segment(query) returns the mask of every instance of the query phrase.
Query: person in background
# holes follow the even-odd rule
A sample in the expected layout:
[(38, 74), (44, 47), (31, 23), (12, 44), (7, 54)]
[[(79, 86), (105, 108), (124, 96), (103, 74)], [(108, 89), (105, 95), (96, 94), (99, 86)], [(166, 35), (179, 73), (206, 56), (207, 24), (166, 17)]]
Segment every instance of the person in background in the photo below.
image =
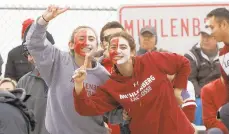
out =
[[(98, 60), (101, 64), (102, 65), (106, 68), (109, 73), (112, 73), (113, 69), (113, 62), (110, 60), (108, 50), (108, 46), (109, 42), (108, 41), (111, 35), (122, 31), (125, 29), (123, 27), (119, 22), (115, 21), (111, 21), (113, 22), (109, 22), (104, 25), (100, 33), (100, 41), (101, 41), (100, 45), (103, 50), (104, 50), (102, 55)], [(129, 131), (128, 124), (126, 123), (122, 123), (119, 125), (113, 125), (108, 122), (108, 126), (112, 129), (112, 134), (130, 134), (130, 129)], [(125, 120), (131, 119), (128, 117), (128, 113), (125, 111), (122, 113), (124, 114), (123, 117), (126, 117)], [(121, 108), (123, 107), (118, 107)]]
[(156, 46), (158, 41), (157, 33), (155, 28), (151, 26), (147, 26), (143, 27), (140, 31), (139, 38), (139, 43), (140, 47), (138, 51), (137, 50), (137, 55), (141, 55), (146, 53), (147, 52), (155, 51), (162, 52), (168, 52), (168, 51), (161, 48), (157, 48)]
[[(203, 113), (202, 112), (203, 119), (203, 123), (205, 126), (207, 130), (208, 134), (216, 134), (216, 132), (218, 132), (217, 134), (227, 134), (229, 133), (228, 129), (222, 121), (222, 119), (224, 120), (223, 116), (219, 116), (222, 106), (228, 103), (228, 97), (227, 99), (228, 92), (223, 78), (222, 77), (217, 79), (216, 80), (211, 82), (204, 86), (201, 90), (201, 94)], [(229, 122), (229, 120), (226, 121)]]
[(0, 80), (0, 90), (3, 89), (5, 89), (11, 91), (15, 89), (17, 85), (17, 82), (10, 78), (4, 78)]
[[(215, 103), (217, 103), (217, 105), (213, 105), (215, 109), (212, 109), (212, 113), (211, 118), (214, 122), (214, 116), (216, 119), (216, 117), (221, 121), (217, 121), (217, 124), (214, 124), (209, 121), (209, 123), (212, 123), (211, 125), (218, 125), (222, 127), (219, 128), (218, 126), (217, 130), (220, 129), (225, 133), (226, 131), (226, 134), (229, 133), (228, 131), (229, 127), (229, 121), (228, 117), (229, 107), (228, 101), (229, 95), (228, 97), (229, 85), (229, 72), (228, 63), (227, 65), (229, 58), (229, 10), (225, 8), (216, 8), (209, 12), (206, 17), (207, 17), (207, 21), (206, 26), (210, 31), (212, 36), (219, 42), (223, 42), (225, 44), (223, 48), (220, 51), (219, 58), (220, 64), (221, 80), (216, 81), (209, 86), (212, 90), (210, 91), (210, 89), (205, 91), (209, 91), (214, 95), (209, 98), (209, 96), (207, 100), (210, 100), (215, 99)], [(217, 107), (218, 108), (219, 108), (217, 113), (215, 113)], [(204, 95), (208, 93), (204, 93), (203, 92), (203, 97)], [(210, 108), (213, 107), (211, 104)], [(213, 91), (216, 90), (217, 88), (217, 91)], [(211, 126), (214, 127), (216, 126)]]
[[(22, 45), (20, 45), (16, 47), (9, 51), (8, 55), (5, 69), (5, 73), (4, 77), (7, 77), (15, 80), (16, 81), (17, 81), (25, 74), (32, 70), (32, 66), (28, 63), (27, 59), (22, 55), (23, 51), (23, 49)], [(32, 24), (34, 20), (29, 18), (25, 20), (24, 20), (22, 24), (21, 37), (22, 41), (23, 40), (24, 34), (25, 31), (28, 26)]]
[(111, 35), (115, 33), (120, 32), (124, 30), (123, 26), (118, 22), (116, 21), (111, 21), (113, 22), (108, 22), (108, 23), (104, 25), (100, 33), (100, 41), (101, 41), (100, 45), (103, 50), (105, 50), (102, 55), (98, 60), (101, 64), (102, 65), (106, 68), (108, 72), (112, 73), (113, 64), (109, 57), (108, 48), (108, 41)]
[(208, 28), (203, 27), (200, 31), (200, 41), (192, 47), (192, 49), (187, 53), (184, 56), (189, 59), (189, 60), (191, 64), (191, 73), (189, 77), (189, 82), (190, 80), (193, 84), (195, 89), (195, 93), (197, 106), (194, 123), (197, 125), (203, 125), (202, 116), (202, 106), (200, 94), (201, 90), (202, 87), (210, 82), (215, 80), (220, 77), (221, 73), (220, 74), (219, 51), (219, 46), (217, 43), (216, 39), (212, 36)]
[[(34, 113), (36, 121), (36, 126), (35, 130), (30, 134), (49, 134), (45, 127), (45, 117), (47, 101), (47, 97), (48, 87), (44, 80), (42, 79), (38, 70), (36, 66), (36, 64), (33, 57), (32, 57), (27, 48), (26, 45), (22, 44), (24, 49), (23, 55), (27, 58), (29, 63), (32, 64), (33, 64), (34, 68), (31, 72), (29, 72), (20, 78), (17, 85), (17, 88), (21, 88), (25, 89), (26, 93), (26, 94), (30, 96), (28, 100), (25, 103), (25, 105), (29, 108), (27, 109), (32, 109)], [(52, 43), (52, 45), (54, 45), (52, 41), (51, 42), (52, 38), (53, 37), (47, 36), (49, 34), (46, 34), (46, 37), (48, 41)], [(26, 30), (24, 36), (24, 40), (23, 42), (25, 43), (26, 38), (30, 25)]]

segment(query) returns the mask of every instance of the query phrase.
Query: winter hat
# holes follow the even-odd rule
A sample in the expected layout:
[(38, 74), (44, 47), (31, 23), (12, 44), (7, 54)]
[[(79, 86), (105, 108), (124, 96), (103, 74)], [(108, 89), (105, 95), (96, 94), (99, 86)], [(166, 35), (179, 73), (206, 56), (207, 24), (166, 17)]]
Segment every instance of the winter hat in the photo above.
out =
[[(27, 34), (32, 24), (30, 24), (30, 26), (29, 24), (27, 28), (24, 32), (24, 35), (22, 44), (23, 46), (23, 53), (22, 51), (23, 54), (27, 52), (28, 52), (27, 46), (25, 45), (26, 39)], [(46, 32), (46, 37), (49, 42), (53, 45), (55, 44), (55, 42), (53, 37), (47, 30)]]
[(25, 20), (24, 20), (22, 24), (21, 38), (23, 39), (24, 35), (25, 32), (29, 25), (30, 26), (34, 21), (34, 20), (29, 18)]

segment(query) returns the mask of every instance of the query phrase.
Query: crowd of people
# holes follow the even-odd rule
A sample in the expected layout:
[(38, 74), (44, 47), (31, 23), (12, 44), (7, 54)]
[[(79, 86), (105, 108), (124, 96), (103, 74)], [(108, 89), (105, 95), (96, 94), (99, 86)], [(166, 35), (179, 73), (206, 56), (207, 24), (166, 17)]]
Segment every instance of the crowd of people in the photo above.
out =
[[(49, 22), (65, 12), (67, 12), (68, 8), (61, 8), (57, 6), (51, 5), (35, 20), (28, 18), (23, 22), (21, 35), (22, 43), (10, 51), (7, 59), (4, 77), (0, 81), (0, 133), (9, 134), (17, 133), (18, 134), (140, 134), (197, 134), (196, 125), (204, 125), (208, 134), (229, 134), (229, 106), (228, 102), (229, 74), (229, 11), (225, 8), (217, 8), (211, 11), (206, 15), (207, 21), (205, 25), (199, 32), (199, 40), (191, 49), (183, 55), (172, 52), (158, 47), (158, 36), (155, 28), (151, 26), (145, 26), (140, 31), (138, 40), (135, 40), (131, 35), (127, 33), (122, 25), (118, 21), (107, 22), (101, 30), (99, 39), (97, 34), (93, 28), (88, 26), (78, 26), (71, 32), (68, 44), (69, 52), (64, 52), (55, 47), (56, 42), (51, 33), (47, 29)], [(217, 43), (222, 41), (225, 45), (221, 49)], [(136, 41), (138, 41), (140, 48), (136, 51)], [(0, 55), (0, 70), (3, 62)]]

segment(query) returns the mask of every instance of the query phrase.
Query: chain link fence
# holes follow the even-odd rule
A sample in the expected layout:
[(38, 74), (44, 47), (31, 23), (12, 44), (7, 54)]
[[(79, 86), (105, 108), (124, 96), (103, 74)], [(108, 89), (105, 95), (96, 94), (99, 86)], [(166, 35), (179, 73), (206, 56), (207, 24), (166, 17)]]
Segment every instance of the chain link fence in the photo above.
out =
[[(111, 21), (118, 20), (117, 9), (111, 8), (90, 8), (92, 7), (84, 8), (79, 8), (71, 7), (68, 11), (51, 21), (48, 27), (48, 31), (52, 34), (55, 40), (57, 47), (64, 51), (68, 51), (68, 42), (71, 34), (74, 28), (81, 25), (85, 25), (90, 26), (95, 29), (95, 31), (99, 34), (101, 29), (105, 23)], [(46, 7), (29, 7), (16, 6), (12, 7), (11, 5), (7, 7), (0, 7), (0, 36), (1, 34), (0, 43), (0, 54), (2, 55), (4, 62), (3, 69), (2, 71), (4, 72), (7, 59), (8, 52), (13, 48), (21, 44), (21, 33), (22, 23), (25, 19), (29, 18), (36, 19), (43, 13)]]

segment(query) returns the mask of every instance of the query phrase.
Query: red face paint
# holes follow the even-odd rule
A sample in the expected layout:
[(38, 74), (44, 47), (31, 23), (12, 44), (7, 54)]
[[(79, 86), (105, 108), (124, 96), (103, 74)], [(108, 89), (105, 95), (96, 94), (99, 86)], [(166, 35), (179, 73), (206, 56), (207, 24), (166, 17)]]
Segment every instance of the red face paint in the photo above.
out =
[(74, 43), (74, 51), (78, 54), (82, 56), (85, 56), (86, 55), (85, 52), (82, 51), (83, 48), (86, 47), (87, 43), (87, 31), (85, 30), (80, 30), (75, 36), (74, 41), (75, 45)]
[(118, 48), (119, 38), (115, 38), (117, 39), (112, 39), (111, 42), (112, 45), (116, 45), (116, 48), (114, 49), (110, 49), (109, 52), (109, 56), (111, 61), (115, 64), (118, 62), (116, 61), (118, 60), (114, 59), (117, 54), (118, 56), (118, 51), (117, 53)]

